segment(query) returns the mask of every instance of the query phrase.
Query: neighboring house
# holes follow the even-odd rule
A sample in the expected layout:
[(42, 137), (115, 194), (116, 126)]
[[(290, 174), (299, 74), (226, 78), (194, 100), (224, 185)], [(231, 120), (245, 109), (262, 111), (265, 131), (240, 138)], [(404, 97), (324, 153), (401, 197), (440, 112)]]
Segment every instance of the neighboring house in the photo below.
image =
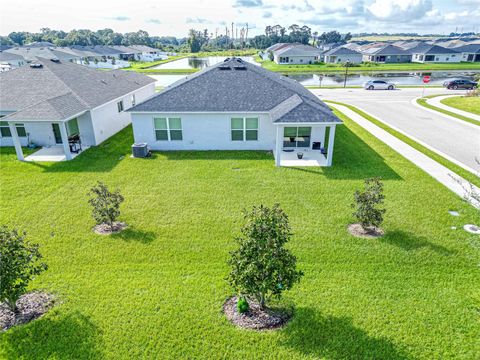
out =
[(15, 146), (18, 158), (24, 160), (21, 147), (31, 143), (46, 147), (58, 145), (63, 151), (67, 160), (72, 158), (72, 145), (85, 147), (97, 145), (122, 129), (130, 123), (130, 115), (124, 111), (155, 94), (154, 79), (138, 73), (117, 70), (107, 71), (100, 71), (72, 63), (43, 59), (34, 63), (0, 74), (0, 117), (0, 146)]
[(383, 45), (379, 47), (369, 47), (362, 51), (363, 57), (363, 61), (367, 62), (386, 63), (407, 63), (412, 61), (412, 57), (410, 52), (399, 47), (392, 45)]
[(24, 65), (30, 62), (35, 61), (39, 58), (52, 59), (58, 59), (62, 61), (75, 61), (80, 58), (72, 53), (65, 52), (60, 50), (60, 48), (52, 47), (35, 46), (31, 47), (25, 46), (27, 47), (16, 47), (6, 50), (5, 53), (15, 54), (22, 57), (24, 61)]
[(136, 59), (142, 61), (150, 62), (160, 60), (164, 60), (168, 58), (167, 54), (164, 52), (154, 48), (148, 46), (142, 45), (132, 45), (128, 47), (141, 52), (140, 53), (136, 55)]
[[(260, 150), (273, 151), (277, 166), (299, 165), (299, 161), (304, 165), (327, 166), (332, 165), (335, 131), (335, 126), (341, 123), (326, 104), (296, 81), (237, 58), (230, 58), (175, 83), (153, 97), (127, 111), (131, 112), (135, 143), (147, 143), (152, 150)], [(304, 153), (303, 159), (297, 160), (297, 152)]]
[(462, 54), (454, 49), (441, 47), (442, 46), (427, 44), (421, 44), (416, 47), (409, 50), (412, 55), (412, 62), (423, 63), (427, 62), (432, 63), (438, 62), (439, 63), (445, 63), (449, 62), (454, 63), (460, 62), (462, 59)]
[(356, 51), (349, 48), (343, 47), (337, 47), (339, 48), (332, 49), (322, 54), (324, 63), (344, 63), (348, 62), (357, 64), (362, 62), (362, 54)]
[(297, 44), (288, 44), (288, 46), (282, 46), (273, 51), (273, 61), (279, 64), (311, 64), (315, 62), (320, 60), (321, 50), (315, 47), (309, 45)]
[(480, 43), (478, 44), (471, 44), (458, 47), (452, 49), (458, 52), (461, 53), (461, 61), (470, 62), (480, 62)]

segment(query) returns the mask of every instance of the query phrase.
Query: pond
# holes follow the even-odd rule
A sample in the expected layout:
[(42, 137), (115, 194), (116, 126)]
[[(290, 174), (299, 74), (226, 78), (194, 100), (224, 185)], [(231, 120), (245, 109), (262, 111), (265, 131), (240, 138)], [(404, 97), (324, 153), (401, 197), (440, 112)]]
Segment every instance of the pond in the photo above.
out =
[[(211, 56), (207, 57), (188, 57), (161, 64), (151, 68), (152, 69), (202, 69), (206, 67), (211, 66), (224, 61), (229, 56)], [(239, 56), (239, 58), (247, 62), (259, 65), (257, 62), (255, 62), (252, 56)]]
[[(398, 85), (423, 85), (422, 79), (424, 75), (431, 75), (431, 80), (430, 85), (441, 85), (446, 79), (459, 78), (473, 80), (475, 74), (480, 73), (480, 71), (437, 71), (428, 73), (420, 72), (392, 72), (380, 73), (376, 72), (366, 73), (357, 73), (349, 74), (347, 78), (347, 86), (362, 85), (368, 80), (379, 79), (390, 81)], [(308, 86), (342, 86), (344, 81), (344, 74), (338, 73), (327, 73), (323, 74), (290, 74), (289, 77), (298, 81), (303, 85)], [(149, 75), (157, 81), (155, 86), (162, 87), (170, 85), (175, 82), (186, 77), (187, 75), (177, 74), (179, 75)]]
[[(457, 78), (473, 80), (475, 74), (480, 73), (480, 71), (433, 71), (431, 72), (372, 72), (352, 73), (348, 74), (346, 84), (352, 86), (361, 85), (370, 80), (383, 80), (391, 82), (397, 85), (424, 85), (422, 80), (425, 75), (430, 75), (431, 79), (429, 85), (442, 85), (445, 80), (453, 78)], [(326, 73), (322, 74), (290, 74), (289, 77), (298, 81), (303, 85), (308, 86), (342, 86), (344, 83), (345, 75), (342, 73)]]

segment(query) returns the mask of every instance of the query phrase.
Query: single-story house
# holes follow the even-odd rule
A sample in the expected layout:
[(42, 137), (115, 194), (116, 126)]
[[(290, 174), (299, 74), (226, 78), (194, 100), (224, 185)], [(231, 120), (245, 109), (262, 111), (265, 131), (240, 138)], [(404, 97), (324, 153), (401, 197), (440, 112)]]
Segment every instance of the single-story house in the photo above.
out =
[(273, 61), (279, 64), (311, 64), (315, 62), (320, 60), (320, 58), (322, 51), (315, 47), (309, 45), (299, 44), (294, 43), (287, 46), (282, 46), (273, 51)]
[(161, 92), (128, 110), (131, 114), (135, 143), (145, 143), (153, 150), (258, 150), (273, 151), (276, 166), (306, 165), (319, 166), (328, 166), (332, 164), (336, 126), (342, 123), (326, 104), (296, 81), (237, 58), (227, 58), (224, 62), (214, 65), (175, 83)]
[(436, 63), (434, 62), (444, 63), (448, 62), (455, 63), (462, 61), (462, 54), (454, 49), (442, 47), (437, 45), (425, 44), (421, 44), (416, 47), (409, 50), (412, 55), (412, 62), (422, 63), (429, 62)]
[(362, 62), (362, 54), (352, 49), (344, 47), (337, 47), (326, 52), (322, 54), (324, 63), (344, 63), (348, 62), (357, 64)]
[(379, 47), (371, 47), (366, 49), (362, 51), (363, 57), (363, 61), (367, 62), (386, 63), (407, 63), (412, 61), (412, 56), (410, 52), (399, 47), (392, 45), (383, 45)]
[(25, 160), (21, 146), (34, 145), (61, 150), (62, 159), (70, 160), (78, 151), (87, 147), (97, 145), (130, 124), (130, 115), (124, 111), (155, 94), (154, 79), (138, 73), (118, 70), (100, 71), (69, 62), (63, 62), (56, 59), (42, 59), (19, 68), (0, 74), (0, 146), (15, 146), (18, 159)]
[(136, 59), (142, 61), (150, 62), (154, 61), (167, 59), (168, 57), (166, 53), (158, 49), (153, 48), (145, 45), (131, 45), (128, 47), (141, 52), (136, 55)]
[(480, 43), (478, 44), (470, 44), (459, 47), (458, 47), (452, 49), (458, 52), (461, 53), (461, 61), (470, 62), (480, 62)]

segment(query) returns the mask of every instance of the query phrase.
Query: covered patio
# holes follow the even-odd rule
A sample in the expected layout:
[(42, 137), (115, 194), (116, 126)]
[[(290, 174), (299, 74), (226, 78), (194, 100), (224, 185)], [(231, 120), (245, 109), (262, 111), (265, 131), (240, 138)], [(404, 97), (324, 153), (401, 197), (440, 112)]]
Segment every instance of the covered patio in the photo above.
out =
[(330, 123), (286, 123), (276, 124), (276, 147), (274, 152), (275, 162), (276, 166), (294, 167), (295, 166), (332, 166), (335, 135), (335, 129), (338, 122)]
[[(41, 149), (26, 157), (24, 155), (19, 135), (17, 129), (18, 120), (14, 120), (8, 119), (8, 123), (13, 143), (17, 157), (20, 161), (62, 161), (71, 160), (78, 155), (85, 149), (81, 144), (78, 123), (76, 117), (61, 121), (29, 121), (21, 120), (24, 125), (33, 124), (37, 131), (31, 136), (35, 139), (30, 142), (40, 145), (45, 144)], [(31, 134), (27, 133), (29, 139)]]

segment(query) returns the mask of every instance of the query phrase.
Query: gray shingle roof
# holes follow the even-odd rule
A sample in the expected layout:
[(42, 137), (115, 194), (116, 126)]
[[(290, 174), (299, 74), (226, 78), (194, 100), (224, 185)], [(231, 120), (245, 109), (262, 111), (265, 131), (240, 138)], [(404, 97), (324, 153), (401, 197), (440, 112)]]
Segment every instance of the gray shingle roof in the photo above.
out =
[(460, 52), (473, 53), (480, 53), (480, 44), (469, 44), (462, 46), (453, 48), (453, 50)]
[[(101, 71), (68, 62), (57, 63), (42, 58), (39, 62), (44, 66), (40, 68), (34, 68), (27, 66), (1, 73), (0, 74), (0, 110), (7, 111), (13, 111), (26, 110), (25, 116), (33, 116), (33, 110), (25, 109), (35, 104), (42, 104), (39, 112), (44, 116), (58, 117), (62, 112), (63, 107), (77, 113), (83, 109), (91, 109), (106, 103), (156, 81), (152, 78), (135, 72), (118, 70), (108, 71)], [(76, 103), (71, 97), (77, 98)]]
[(441, 46), (428, 44), (421, 44), (416, 47), (409, 50), (411, 54), (455, 54), (459, 52), (455, 50), (450, 48), (446, 48)]
[(387, 45), (379, 48), (377, 47), (373, 47), (363, 51), (364, 54), (373, 55), (409, 55), (412, 53), (408, 51), (396, 46), (392, 45)]
[(312, 46), (300, 44), (290, 44), (289, 46), (281, 47), (274, 51), (277, 55), (288, 56), (313, 56), (320, 55), (322, 51), (319, 49)]
[(275, 122), (285, 122), (289, 121), (298, 122), (341, 122), (333, 113), (330, 108), (309, 91), (296, 81), (249, 63), (233, 58), (224, 62), (205, 69), (173, 84), (162, 92), (128, 110), (132, 112), (255, 112), (269, 112)]
[(332, 49), (322, 54), (327, 56), (336, 55), (360, 55), (362, 54), (352, 49), (344, 47), (339, 47)]

